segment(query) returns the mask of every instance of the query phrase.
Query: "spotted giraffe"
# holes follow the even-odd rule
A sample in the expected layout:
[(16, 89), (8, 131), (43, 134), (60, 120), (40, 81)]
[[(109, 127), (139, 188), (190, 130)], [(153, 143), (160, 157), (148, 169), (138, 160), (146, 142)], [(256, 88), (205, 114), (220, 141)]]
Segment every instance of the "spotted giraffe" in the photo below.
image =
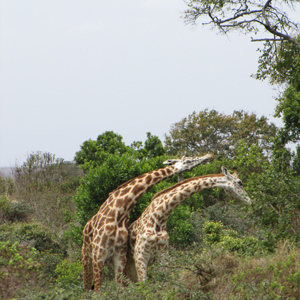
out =
[(128, 228), (129, 214), (136, 202), (146, 191), (159, 182), (175, 174), (190, 170), (199, 165), (215, 159), (211, 153), (201, 157), (184, 157), (180, 159), (168, 160), (164, 163), (169, 165), (168, 166), (139, 176), (123, 184), (113, 191), (94, 216), (88, 221), (83, 230), (83, 243), (81, 253), (83, 268), (84, 291), (90, 290), (94, 279), (94, 290), (99, 291), (103, 274), (104, 263), (111, 258), (114, 264), (115, 278), (118, 283), (122, 283), (126, 259), (128, 239)]
[(244, 189), (241, 181), (238, 176), (236, 168), (232, 176), (225, 167), (222, 167), (222, 174), (207, 175), (199, 177), (190, 178), (180, 182), (156, 194), (149, 205), (138, 219), (129, 226), (129, 241), (128, 258), (125, 273), (127, 277), (133, 281), (144, 281), (147, 276), (147, 266), (153, 263), (155, 257), (168, 250), (169, 237), (166, 228), (166, 224), (168, 217), (175, 207), (192, 195), (204, 189), (217, 188), (223, 188), (227, 193), (236, 198), (241, 199), (251, 204), (251, 201)]

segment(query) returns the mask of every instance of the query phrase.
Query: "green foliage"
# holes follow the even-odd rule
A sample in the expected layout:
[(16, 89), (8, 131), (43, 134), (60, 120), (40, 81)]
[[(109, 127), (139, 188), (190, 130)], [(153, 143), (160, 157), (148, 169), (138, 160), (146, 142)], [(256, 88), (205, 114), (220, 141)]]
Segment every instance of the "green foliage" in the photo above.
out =
[(56, 266), (55, 272), (57, 276), (56, 282), (57, 282), (59, 287), (68, 287), (74, 285), (75, 285), (79, 284), (77, 283), (82, 281), (82, 264), (80, 260), (73, 262), (73, 263), (66, 259), (62, 261)]
[(147, 139), (144, 144), (144, 146), (142, 142), (136, 142), (132, 143), (131, 148), (135, 150), (136, 150), (138, 158), (140, 159), (147, 158), (152, 158), (165, 155), (166, 151), (162, 143), (158, 137), (157, 136), (153, 136), (150, 132), (147, 132)]
[(86, 172), (103, 164), (107, 160), (110, 155), (114, 155), (121, 156), (127, 153), (127, 154), (135, 157), (135, 159), (141, 160), (145, 158), (152, 158), (164, 155), (166, 151), (163, 146), (162, 142), (160, 140), (157, 136), (153, 136), (149, 131), (147, 134), (147, 139), (144, 144), (142, 142), (138, 141), (133, 142), (131, 146), (126, 146), (122, 140), (122, 136), (115, 133), (111, 131), (107, 131), (100, 135), (99, 135), (96, 141), (92, 140), (85, 141), (81, 147), (81, 150), (77, 152), (74, 159), (79, 166)]
[(75, 206), (71, 198), (79, 184), (80, 179), (83, 173), (75, 163), (65, 162), (61, 159), (55, 158), (55, 155), (48, 153), (36, 152), (29, 155), (26, 161), (21, 166), (16, 168), (14, 175), (14, 186), (13, 197), (17, 201), (12, 201), (10, 205), (13, 209), (12, 212), (15, 219), (22, 215), (24, 217), (22, 221), (26, 221), (25, 216), (26, 211), (31, 212), (30, 217), (35, 220), (48, 227), (55, 232), (67, 229), (65, 224), (74, 219)]
[(33, 191), (41, 191), (45, 190), (50, 189), (54, 186), (54, 182), (58, 182), (63, 180), (63, 173), (62, 171), (64, 162), (63, 159), (57, 158), (53, 154), (45, 152), (45, 153), (39, 151), (34, 153), (29, 154), (26, 161), (19, 167), (16, 168), (14, 175), (15, 189), (15, 193), (19, 194), (22, 193), (22, 194), (29, 193)]
[[(293, 43), (287, 42), (283, 42), (280, 47), (274, 49), (273, 45), (269, 42), (265, 42), (265, 47), (260, 58), (260, 62), (257, 74), (257, 79), (264, 79), (269, 77), (272, 84), (278, 84), (284, 86), (284, 92), (277, 97), (278, 103), (275, 114), (276, 117), (282, 117), (285, 126), (277, 133), (279, 139), (285, 144), (289, 142), (297, 142), (300, 138), (300, 48)], [(300, 38), (298, 35), (297, 39), (299, 44)]]
[(81, 147), (81, 150), (77, 152), (74, 159), (77, 164), (81, 166), (81, 167), (85, 172), (98, 166), (102, 165), (105, 160), (106, 160), (108, 155), (113, 154), (120, 156), (126, 152), (130, 151), (130, 148), (126, 146), (122, 140), (122, 136), (117, 134), (112, 131), (106, 131), (106, 132), (98, 136), (96, 141), (90, 139), (84, 142)]
[(38, 273), (41, 268), (41, 265), (38, 256), (37, 250), (30, 246), (22, 246), (17, 242), (13, 242), (8, 241), (4, 242), (0, 242), (0, 295), (1, 299), (8, 299), (15, 295), (15, 290), (24, 285), (24, 281), (30, 282), (34, 282), (38, 281)]
[(292, 165), (292, 169), (295, 174), (299, 176), (300, 174), (300, 145), (298, 145), (297, 144), (296, 151)]
[(120, 156), (111, 154), (107, 156), (107, 158), (104, 163), (100, 166), (91, 170), (83, 179), (75, 197), (74, 198), (77, 208), (77, 213), (82, 226), (95, 214), (108, 197), (110, 193), (123, 183), (144, 173), (149, 172), (163, 166), (162, 163), (164, 158), (156, 158), (147, 160), (137, 161), (129, 154), (126, 153)]
[(33, 246), (40, 251), (49, 251), (53, 253), (62, 254), (66, 254), (66, 246), (60, 241), (58, 237), (47, 228), (38, 223), (30, 223), (28, 224), (22, 224), (19, 228), (15, 228), (14, 233), (20, 242), (21, 241), (29, 243)]
[[(203, 223), (205, 219), (208, 219), (209, 221), (220, 222), (227, 228), (236, 231), (239, 235), (243, 235), (247, 234), (249, 230), (253, 227), (253, 222), (247, 215), (247, 211), (250, 209), (242, 203), (236, 203), (232, 201), (230, 202), (218, 202), (214, 205), (210, 206), (203, 211), (202, 212), (202, 217), (204, 214), (205, 218), (204, 220), (203, 216)], [(198, 226), (197, 231), (201, 231), (202, 226)], [(198, 214), (201, 212), (200, 210)]]
[(286, 254), (281, 256), (275, 261), (270, 260), (267, 265), (259, 266), (249, 266), (249, 268), (242, 272), (231, 277), (231, 281), (234, 287), (234, 294), (240, 299), (253, 299), (259, 297), (267, 299), (299, 299), (300, 295), (300, 272), (299, 257), (297, 258), (292, 254)]
[(205, 237), (204, 241), (209, 245), (221, 242), (223, 233), (223, 224), (220, 222), (205, 222), (203, 226), (203, 231), (205, 235)]
[(14, 187), (14, 184), (12, 178), (5, 178), (0, 176), (0, 195), (12, 195)]
[(258, 225), (265, 227), (276, 239), (289, 238), (299, 242), (300, 232), (299, 221), (300, 215), (300, 184), (299, 177), (294, 175), (290, 172), (277, 172), (273, 166), (269, 166), (268, 168), (264, 168), (262, 173), (251, 176), (247, 184), (249, 194), (251, 198), (255, 199), (252, 207), (253, 209), (253, 217)]
[(253, 255), (258, 253), (261, 254), (268, 252), (270, 249), (266, 247), (264, 242), (260, 242), (257, 238), (253, 237), (239, 237), (237, 232), (233, 230), (226, 230), (221, 222), (213, 222), (207, 221), (203, 226), (204, 238), (204, 242), (208, 245), (217, 245), (231, 252), (235, 252), (239, 255)]
[(254, 174), (262, 172), (264, 166), (269, 164), (267, 157), (263, 152), (265, 150), (257, 145), (259, 144), (253, 144), (248, 148), (244, 141), (240, 141), (237, 148), (236, 153), (237, 151), (237, 157), (235, 161), (235, 166), (237, 167), (240, 177), (243, 182), (247, 181), (248, 177)]
[(257, 70), (256, 78), (260, 80), (264, 80), (268, 77), (272, 84), (287, 84), (299, 87), (299, 80), (300, 62), (299, 57), (300, 49), (294, 44), (286, 41), (281, 43), (280, 47), (274, 48), (274, 45), (269, 41), (264, 42), (264, 49), (259, 51), (263, 54), (259, 58), (258, 72)]
[[(296, 86), (290, 85), (285, 91), (279, 99), (278, 97), (278, 104), (276, 109), (279, 117), (282, 113), (282, 119), (284, 123), (284, 127), (280, 134), (282, 138), (287, 142), (289, 141), (296, 142), (300, 140), (300, 84), (297, 90)], [(299, 67), (299, 81), (300, 79), (300, 65)], [(299, 61), (300, 59), (300, 53), (299, 55)]]
[(6, 222), (27, 221), (33, 211), (32, 209), (26, 202), (22, 201), (16, 201), (12, 202), (7, 198), (3, 196), (1, 197), (0, 198), (0, 224)]
[(172, 125), (170, 132), (166, 137), (165, 143), (168, 155), (202, 155), (206, 153), (213, 153), (220, 157), (224, 157), (232, 159), (237, 157), (236, 149), (239, 143), (243, 141), (246, 148), (249, 149), (252, 144), (256, 144), (260, 147), (268, 154), (271, 147), (271, 138), (275, 135), (276, 127), (273, 123), (269, 124), (267, 118), (263, 117), (259, 118), (254, 114), (249, 114), (243, 111), (236, 111), (231, 115), (227, 115), (221, 114), (214, 110), (207, 110), (207, 109), (198, 113), (194, 112), (186, 118), (179, 122)]
[(193, 233), (193, 227), (190, 220), (192, 215), (190, 207), (183, 203), (177, 207), (171, 214), (168, 219), (167, 224), (167, 229), (170, 239), (171, 244), (177, 247), (185, 247), (191, 244), (194, 238)]
[[(41, 267), (39, 263), (34, 261), (32, 257), (32, 256), (36, 256), (37, 252), (35, 248), (29, 246), (26, 248), (26, 252), (21, 255), (21, 250), (22, 250), (20, 245), (19, 242), (14, 242), (13, 244), (9, 241), (5, 242), (0, 242), (1, 260), (1, 265), (8, 266), (13, 266), (13, 268), (24, 268), (29, 270), (33, 269), (37, 269)], [(1, 272), (1, 276), (5, 276), (3, 272)]]

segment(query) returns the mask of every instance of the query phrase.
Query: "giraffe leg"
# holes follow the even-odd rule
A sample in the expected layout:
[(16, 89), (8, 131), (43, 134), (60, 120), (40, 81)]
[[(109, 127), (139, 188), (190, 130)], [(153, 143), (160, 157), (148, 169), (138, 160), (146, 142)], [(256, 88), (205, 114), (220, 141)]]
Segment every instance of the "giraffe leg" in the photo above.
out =
[(141, 253), (135, 257), (135, 263), (136, 271), (139, 283), (140, 282), (142, 282), (146, 280), (147, 276), (147, 269), (149, 258), (144, 255)]
[(138, 280), (139, 282), (144, 281), (146, 280), (147, 276), (147, 269), (150, 258), (155, 256), (155, 252), (156, 236), (155, 234), (148, 234), (138, 239), (137, 240), (135, 246), (135, 252), (134, 256), (135, 264)]
[(105, 253), (104, 249), (101, 249), (97, 251), (98, 247), (95, 247), (93, 250), (93, 268), (94, 286), (94, 290), (95, 292), (99, 292), (103, 276), (103, 272), (105, 259)]
[(126, 242), (122, 248), (116, 253), (115, 254), (113, 258), (114, 267), (115, 275), (115, 279), (117, 283), (117, 284), (121, 284), (126, 285), (125, 274), (125, 269), (127, 258), (127, 246)]
[(93, 264), (94, 284), (94, 290), (95, 292), (99, 292), (103, 276), (104, 261), (99, 261)]
[(86, 246), (87, 245), (83, 244), (81, 252), (81, 256), (83, 268), (83, 273), (84, 291), (86, 291), (91, 290), (92, 286), (93, 277), (93, 273), (92, 260), (88, 252), (87, 251)]
[(127, 260), (125, 270), (125, 277), (134, 282), (137, 282), (138, 278), (137, 279), (137, 274), (135, 266), (135, 261), (134, 263), (133, 255), (131, 251), (128, 251), (127, 258)]

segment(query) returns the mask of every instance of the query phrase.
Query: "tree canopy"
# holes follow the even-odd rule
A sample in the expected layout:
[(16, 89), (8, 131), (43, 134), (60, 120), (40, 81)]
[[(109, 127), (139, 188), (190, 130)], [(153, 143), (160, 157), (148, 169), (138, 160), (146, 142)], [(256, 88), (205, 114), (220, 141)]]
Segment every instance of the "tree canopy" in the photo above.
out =
[(103, 163), (109, 154), (114, 154), (121, 155), (129, 151), (129, 147), (124, 144), (122, 136), (117, 134), (112, 131), (107, 131), (102, 134), (98, 136), (96, 140), (92, 140), (90, 139), (84, 142), (81, 146), (80, 151), (76, 152), (74, 160), (77, 164), (81, 166), (83, 170), (87, 171), (90, 169), (103, 164)]
[(277, 1), (267, 0), (257, 1), (202, 0), (186, 0), (188, 8), (184, 13), (185, 22), (189, 24), (197, 24), (200, 19), (203, 25), (210, 25), (221, 33), (227, 34), (236, 30), (251, 36), (251, 41), (256, 42), (263, 42), (263, 47), (259, 49), (260, 55), (258, 62), (258, 69), (254, 77), (259, 80), (269, 79), (271, 84), (276, 84), (282, 89), (277, 98), (277, 105), (274, 116), (283, 118), (284, 126), (276, 134), (276, 140), (273, 146), (274, 153), (277, 158), (285, 159), (289, 156), (294, 156), (285, 147), (288, 142), (299, 143), (295, 155), (296, 164), (300, 155), (299, 151), (300, 127), (300, 25), (291, 18), (292, 11), (299, 8), (299, 0)]
[(249, 148), (252, 144), (256, 144), (264, 150), (268, 156), (272, 145), (272, 139), (275, 135), (277, 127), (272, 123), (268, 123), (267, 118), (263, 116), (259, 118), (254, 113), (250, 114), (243, 111), (234, 111), (231, 115), (227, 115), (219, 113), (215, 110), (207, 110), (207, 109), (198, 113), (194, 112), (187, 117), (172, 125), (170, 132), (165, 137), (165, 143), (168, 155), (201, 155), (210, 152), (220, 156), (227, 157), (232, 159), (236, 157), (236, 150), (238, 145), (241, 140), (245, 141), (245, 146)]
[[(148, 132), (146, 141), (144, 143), (140, 141), (133, 142), (131, 146), (125, 145), (121, 136), (111, 131), (107, 131), (97, 137), (96, 141), (90, 139), (84, 142), (81, 147), (80, 151), (76, 152), (75, 161), (79, 165), (85, 170), (86, 175), (83, 179), (74, 199), (77, 206), (79, 221), (83, 226), (88, 219), (94, 215), (112, 191), (125, 182), (144, 173), (163, 167), (163, 161), (167, 159), (165, 155), (165, 150), (162, 143), (158, 137)], [(147, 194), (138, 203), (132, 212), (132, 218), (136, 218), (143, 209), (147, 206), (151, 199), (151, 193)]]

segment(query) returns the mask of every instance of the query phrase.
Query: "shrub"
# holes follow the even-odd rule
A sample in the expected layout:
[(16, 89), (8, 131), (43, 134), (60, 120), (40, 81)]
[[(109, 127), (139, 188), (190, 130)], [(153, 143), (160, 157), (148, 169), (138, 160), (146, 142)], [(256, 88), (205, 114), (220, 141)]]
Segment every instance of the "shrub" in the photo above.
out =
[(55, 270), (57, 277), (56, 281), (60, 287), (67, 287), (71, 285), (78, 285), (79, 281), (81, 284), (82, 280), (82, 264), (80, 260), (78, 260), (72, 263), (68, 260), (66, 259), (64, 260), (58, 264)]
[(66, 255), (66, 245), (62, 245), (58, 238), (48, 229), (41, 224), (37, 223), (31, 223), (29, 224), (25, 224), (16, 230), (16, 234), (21, 241), (26, 241), (31, 243), (37, 250), (42, 251), (49, 251), (53, 253), (62, 254)]
[(203, 227), (203, 231), (205, 235), (205, 237), (204, 241), (209, 245), (221, 242), (223, 233), (223, 224), (220, 222), (211, 222), (207, 221), (209, 222), (204, 223)]
[(27, 221), (28, 221), (33, 210), (31, 208), (28, 204), (23, 201), (18, 201), (12, 202), (7, 198), (3, 196), (0, 199), (0, 224), (6, 222)]
[(233, 289), (232, 293), (234, 294), (237, 299), (252, 299), (256, 298), (265, 299), (300, 299), (300, 255), (299, 250), (285, 251), (279, 250), (274, 257), (270, 257), (266, 262), (259, 261), (254, 264), (250, 262), (241, 270), (235, 275), (231, 277), (231, 282)]
[(254, 174), (249, 178), (248, 185), (248, 191), (251, 198), (255, 200), (252, 207), (253, 208), (252, 217), (255, 221), (255, 224), (264, 228), (272, 234), (276, 240), (281, 239), (290, 239), (300, 243), (300, 183), (299, 176), (295, 176), (292, 172), (288, 171), (284, 172), (277, 171), (274, 166), (265, 167), (261, 174)]
[(17, 291), (23, 288), (27, 285), (32, 284), (36, 284), (39, 280), (39, 271), (41, 266), (36, 249), (32, 247), (28, 246), (23, 246), (16, 242), (13, 243), (9, 241), (5, 242), (0, 242), (0, 299), (7, 299), (15, 296)]
[(8, 195), (12, 195), (14, 187), (14, 183), (12, 179), (13, 178), (4, 178), (0, 176), (0, 196), (1, 194)]
[(170, 237), (170, 242), (173, 246), (180, 247), (184, 247), (192, 243), (193, 239), (193, 227), (190, 221), (192, 214), (188, 206), (183, 204), (181, 204), (173, 211), (168, 219), (167, 225), (167, 229)]
[(240, 255), (253, 255), (258, 253), (260, 254), (264, 254), (272, 250), (269, 245), (264, 242), (259, 241), (256, 237), (238, 237), (238, 233), (233, 230), (226, 230), (221, 222), (213, 222), (207, 221), (203, 226), (204, 238), (204, 242), (208, 245), (217, 245), (223, 248), (232, 252), (235, 252)]

